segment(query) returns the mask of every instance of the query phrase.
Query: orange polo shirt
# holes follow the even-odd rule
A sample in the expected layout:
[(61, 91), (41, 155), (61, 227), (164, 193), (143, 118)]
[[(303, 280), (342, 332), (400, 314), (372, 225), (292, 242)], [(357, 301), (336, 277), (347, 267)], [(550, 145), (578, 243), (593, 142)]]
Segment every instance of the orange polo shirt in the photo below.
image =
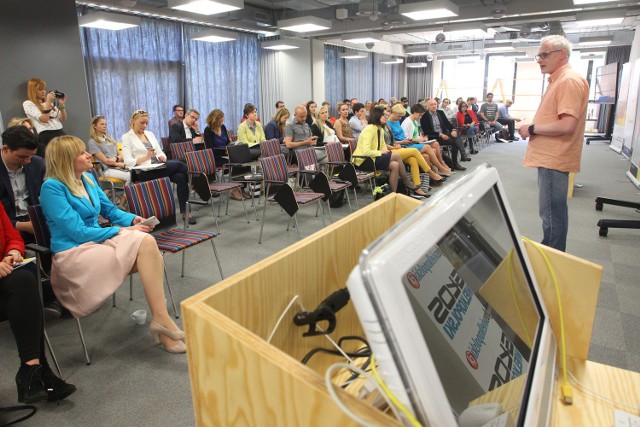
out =
[(567, 114), (578, 119), (578, 123), (573, 133), (559, 136), (552, 136), (534, 135), (530, 137), (527, 151), (523, 161), (523, 167), (541, 167), (566, 172), (579, 172), (586, 119), (586, 114), (589, 92), (589, 86), (586, 80), (566, 64), (551, 74), (548, 80), (549, 84), (533, 120), (536, 125), (549, 123), (560, 119), (560, 114)]

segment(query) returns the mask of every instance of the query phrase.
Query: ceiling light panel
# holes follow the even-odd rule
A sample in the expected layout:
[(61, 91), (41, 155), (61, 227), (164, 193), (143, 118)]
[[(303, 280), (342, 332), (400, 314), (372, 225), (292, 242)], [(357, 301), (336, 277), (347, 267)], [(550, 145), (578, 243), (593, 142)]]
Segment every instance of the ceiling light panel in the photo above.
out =
[(194, 13), (204, 15), (211, 15), (218, 14), (240, 9), (244, 8), (243, 0), (168, 0), (168, 4), (169, 8)]
[(105, 12), (95, 12), (78, 17), (78, 23), (80, 27), (84, 27), (111, 30), (120, 30), (139, 26), (141, 21), (139, 17)]
[(304, 33), (325, 30), (331, 29), (332, 25), (331, 21), (312, 16), (305, 16), (301, 17), (281, 20), (277, 20), (277, 27), (281, 29), (300, 33)]
[(441, 18), (458, 16), (459, 10), (458, 6), (447, 0), (431, 0), (408, 4), (403, 4), (399, 6), (399, 13), (414, 20), (431, 20)]

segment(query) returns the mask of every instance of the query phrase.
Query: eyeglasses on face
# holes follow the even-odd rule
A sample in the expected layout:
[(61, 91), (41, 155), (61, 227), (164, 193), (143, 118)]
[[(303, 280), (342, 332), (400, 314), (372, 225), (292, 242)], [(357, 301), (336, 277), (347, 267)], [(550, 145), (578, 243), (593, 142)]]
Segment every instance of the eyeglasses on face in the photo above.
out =
[(557, 50), (553, 50), (548, 52), (541, 52), (534, 56), (534, 59), (537, 61), (542, 59), (542, 60), (546, 59), (549, 55), (555, 52), (559, 52), (563, 50), (561, 49)]

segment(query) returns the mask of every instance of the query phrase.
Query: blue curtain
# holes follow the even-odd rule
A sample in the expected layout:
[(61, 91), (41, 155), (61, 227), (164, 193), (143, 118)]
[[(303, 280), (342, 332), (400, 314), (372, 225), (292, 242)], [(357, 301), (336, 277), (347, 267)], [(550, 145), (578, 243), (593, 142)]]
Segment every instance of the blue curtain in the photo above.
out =
[(402, 96), (406, 96), (406, 94), (402, 93), (404, 85), (404, 74), (405, 64), (382, 64), (380, 61), (387, 57), (377, 54), (373, 54), (373, 99), (376, 101), (381, 98), (389, 101), (391, 97), (396, 97), (399, 101)]
[(373, 54), (367, 52), (367, 58), (345, 60), (344, 72), (345, 84), (344, 98), (357, 98), (364, 103), (367, 100), (373, 100)]
[[(200, 126), (202, 130), (206, 125), (204, 120), (209, 112), (216, 108), (221, 109), (225, 114), (225, 125), (230, 130), (235, 130), (240, 123), (243, 115), (243, 108), (246, 103), (252, 103), (258, 107), (260, 106), (260, 52), (258, 38), (254, 35), (241, 33), (236, 41), (219, 43), (213, 43), (190, 40), (189, 35), (195, 32), (202, 31), (202, 27), (185, 25), (185, 43), (184, 47), (186, 86), (186, 96), (187, 108), (196, 108), (201, 114)], [(259, 111), (259, 115), (262, 121), (266, 124), (270, 112)]]
[[(182, 100), (181, 25), (177, 23), (161, 20), (142, 18), (140, 26), (126, 30), (114, 31), (86, 28), (81, 29), (89, 85), (92, 113), (105, 115), (109, 128), (107, 132), (117, 140), (130, 129), (129, 123), (132, 112), (138, 109), (142, 109), (150, 113), (149, 129), (159, 138), (168, 135), (167, 122), (172, 114), (171, 107)], [(87, 119), (87, 135), (78, 135), (83, 139), (87, 137), (90, 123)]]
[(330, 116), (336, 116), (337, 113), (336, 108), (337, 103), (342, 101), (345, 95), (344, 68), (344, 60), (339, 57), (340, 48), (337, 46), (325, 44), (325, 60), (324, 65), (325, 87), (325, 99), (330, 102)]

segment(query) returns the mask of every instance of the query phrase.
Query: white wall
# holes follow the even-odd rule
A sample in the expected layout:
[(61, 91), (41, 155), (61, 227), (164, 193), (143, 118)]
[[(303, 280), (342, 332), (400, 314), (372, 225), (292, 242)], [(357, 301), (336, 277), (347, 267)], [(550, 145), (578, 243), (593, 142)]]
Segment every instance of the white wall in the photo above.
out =
[(325, 88), (324, 65), (324, 52), (325, 50), (323, 41), (317, 40), (312, 40), (311, 43), (312, 78), (312, 99), (319, 105), (325, 98)]
[(312, 99), (312, 71), (311, 48), (309, 40), (300, 40), (301, 48), (284, 51), (280, 52), (280, 65), (282, 68), (282, 76), (283, 80), (282, 89), (283, 93), (281, 98), (292, 114), (296, 105), (307, 102)]

